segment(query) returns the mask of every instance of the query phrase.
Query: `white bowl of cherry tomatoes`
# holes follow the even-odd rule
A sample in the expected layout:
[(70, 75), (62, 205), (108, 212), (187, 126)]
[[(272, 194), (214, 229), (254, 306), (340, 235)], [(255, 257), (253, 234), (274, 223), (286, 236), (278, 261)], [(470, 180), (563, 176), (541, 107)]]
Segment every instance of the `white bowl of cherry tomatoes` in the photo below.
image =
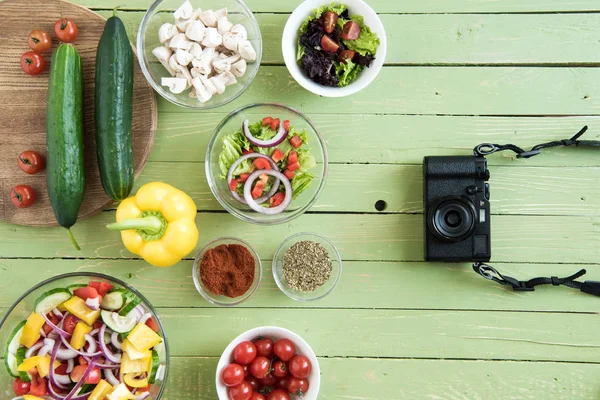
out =
[(320, 384), (320, 370), (317, 358), (314, 352), (307, 342), (294, 332), (283, 328), (272, 326), (265, 326), (252, 329), (243, 333), (237, 337), (227, 346), (218, 363), (216, 373), (216, 387), (219, 400), (316, 400), (319, 392)]

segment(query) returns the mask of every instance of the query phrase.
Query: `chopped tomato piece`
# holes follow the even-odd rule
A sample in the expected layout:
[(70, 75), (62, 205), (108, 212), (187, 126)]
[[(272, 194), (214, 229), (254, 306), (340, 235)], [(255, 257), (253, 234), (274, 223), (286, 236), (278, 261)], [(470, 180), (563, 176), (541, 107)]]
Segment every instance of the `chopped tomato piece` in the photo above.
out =
[(287, 169), (291, 171), (295, 171), (299, 169), (300, 167), (300, 165), (297, 161), (296, 163), (290, 164), (288, 164)]
[(78, 356), (78, 364), (81, 365), (87, 365), (87, 362), (83, 356)]
[(290, 151), (289, 155), (288, 156), (288, 161), (287, 159), (288, 164), (292, 164), (298, 162), (298, 155), (296, 151)]
[(265, 183), (264, 182), (259, 180), (255, 185), (251, 192), (252, 198), (255, 199), (259, 198), (262, 194), (265, 187)]
[(259, 177), (260, 181), (261, 181), (266, 185), (267, 181), (268, 183), (269, 176), (266, 174), (261, 174)]
[(251, 149), (242, 149), (242, 155), (244, 155), (253, 153), (255, 152)]
[(153, 319), (155, 318), (150, 318), (146, 321), (146, 325), (150, 328), (155, 332), (159, 332), (160, 330), (159, 326), (156, 320)]
[(47, 382), (46, 378), (42, 378), (36, 373), (32, 374), (30, 370), (30, 375), (32, 375), (30, 391), (29, 394), (40, 397), (47, 395)]
[(276, 131), (278, 128), (280, 123), (280, 119), (276, 118), (274, 119), (273, 119), (270, 125), (271, 130)]
[(229, 182), (229, 186), (231, 191), (235, 191), (237, 187), (238, 181), (237, 179), (233, 179)]
[(289, 120), (284, 120), (283, 125), (286, 132), (289, 131), (290, 126), (291, 124)]
[(273, 118), (271, 117), (266, 117), (262, 119), (262, 124), (265, 126), (270, 126), (272, 121), (273, 121)]
[[(59, 318), (52, 312), (50, 312), (47, 316), (54, 325), (57, 325), (59, 322)], [(52, 332), (52, 328), (46, 322), (43, 326), (43, 329), (46, 334), (50, 333), (51, 330)]]
[(101, 320), (96, 320), (98, 321), (94, 322), (93, 327), (95, 329), (100, 329), (102, 327), (103, 323)]
[(99, 297), (99, 293), (98, 292), (95, 288), (88, 286), (77, 289), (73, 291), (74, 295), (84, 300), (86, 300), (89, 298), (95, 298)]
[(79, 319), (73, 315), (69, 314), (64, 318), (63, 327), (64, 330), (69, 333), (72, 334)]
[(89, 286), (96, 289), (97, 291), (102, 297), (106, 295), (109, 291), (113, 289), (115, 287), (111, 284), (106, 282), (98, 281), (89, 281)]
[(274, 196), (270, 198), (269, 202), (271, 207), (275, 207), (281, 204), (285, 198), (285, 193), (283, 192), (279, 192), (274, 195)]
[(295, 175), (294, 171), (292, 171), (288, 169), (286, 169), (283, 173), (286, 177), (287, 178), (291, 181), (294, 177)]
[(281, 161), (283, 159), (284, 155), (279, 149), (275, 149), (275, 150), (271, 156), (274, 161), (277, 162)]
[(302, 144), (302, 140), (298, 135), (294, 135), (290, 140), (290, 142), (294, 148), (299, 148)]
[(64, 375), (66, 374), (66, 369), (67, 371), (68, 365), (65, 363), (61, 363), (60, 366), (55, 369), (55, 373), (57, 374)]
[(242, 183), (246, 182), (250, 174), (246, 173), (241, 173), (243, 174), (240, 174), (238, 181)]
[(270, 162), (263, 158), (256, 158), (253, 163), (254, 166), (258, 169), (262, 169), (271, 170), (271, 167)]

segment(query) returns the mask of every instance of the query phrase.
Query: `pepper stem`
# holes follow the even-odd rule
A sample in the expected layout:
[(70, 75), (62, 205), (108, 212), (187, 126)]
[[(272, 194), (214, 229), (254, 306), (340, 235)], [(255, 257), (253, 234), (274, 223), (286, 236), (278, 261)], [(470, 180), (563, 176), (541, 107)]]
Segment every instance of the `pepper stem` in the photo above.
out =
[(116, 223), (108, 224), (106, 227), (110, 230), (129, 230), (134, 229), (143, 231), (149, 234), (156, 234), (160, 232), (162, 228), (162, 221), (158, 217), (154, 216), (146, 216), (146, 217), (131, 219), (124, 220)]
[(70, 228), (64, 228), (67, 230), (68, 234), (69, 237), (73, 245), (76, 249), (76, 250), (80, 251), (81, 249), (76, 240)]

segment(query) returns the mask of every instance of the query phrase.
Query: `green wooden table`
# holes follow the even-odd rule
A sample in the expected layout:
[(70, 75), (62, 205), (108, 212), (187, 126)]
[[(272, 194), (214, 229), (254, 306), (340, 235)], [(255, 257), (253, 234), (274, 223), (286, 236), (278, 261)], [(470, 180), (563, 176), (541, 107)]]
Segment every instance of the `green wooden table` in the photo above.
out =
[[(247, 0), (260, 22), (265, 46), (263, 65), (250, 89), (236, 101), (218, 110), (201, 113), (180, 109), (159, 98), (159, 125), (153, 153), (137, 185), (161, 179), (191, 193), (198, 206), (199, 248), (215, 237), (234, 234), (251, 242), (264, 260), (264, 279), (257, 293), (245, 305), (231, 309), (211, 307), (196, 291), (191, 280), (191, 258), (169, 269), (154, 268), (125, 251), (118, 235), (99, 228), (116, 218), (114, 208), (77, 224), (73, 230), (83, 249), (75, 252), (60, 228), (30, 228), (0, 223), (0, 313), (25, 290), (42, 279), (66, 272), (95, 270), (127, 280), (151, 299), (164, 321), (172, 351), (170, 378), (165, 400), (214, 399), (215, 365), (226, 344), (240, 332), (261, 325), (277, 325), (297, 331), (312, 345), (320, 360), (323, 381), (320, 399), (485, 399), (597, 399), (600, 395), (600, 301), (566, 288), (540, 288), (534, 293), (514, 293), (474, 275), (469, 265), (439, 265), (423, 263), (421, 162), (424, 155), (466, 154), (479, 142), (515, 142), (522, 146), (568, 137), (585, 124), (590, 125), (589, 139), (600, 139), (600, 5), (597, 0), (370, 0), (371, 5), (379, 12), (388, 32), (388, 58), (377, 80), (359, 95), (341, 99), (318, 98), (297, 86), (282, 63), (280, 39), (284, 23), (298, 1)], [(526, 161), (500, 155), (490, 156), (493, 223), (493, 262), (506, 273), (525, 278), (541, 275), (567, 275), (584, 266), (589, 272), (587, 279), (600, 279), (600, 157), (598, 151), (559, 149)], [(321, 198), (310, 212), (290, 223), (269, 228), (242, 223), (221, 210), (206, 184), (203, 163), (207, 141), (217, 123), (231, 110), (259, 100), (286, 103), (308, 114), (325, 136), (330, 154), (330, 176)], [(270, 260), (278, 244), (290, 234), (308, 230), (324, 234), (338, 246), (344, 260), (344, 272), (338, 288), (324, 300), (308, 304), (294, 303), (279, 292), (272, 278)], [(106, 17), (114, 6), (127, 3), (121, 14), (132, 40), (149, 0), (78, 0)], [(388, 205), (382, 213), (374, 208), (380, 199)]]

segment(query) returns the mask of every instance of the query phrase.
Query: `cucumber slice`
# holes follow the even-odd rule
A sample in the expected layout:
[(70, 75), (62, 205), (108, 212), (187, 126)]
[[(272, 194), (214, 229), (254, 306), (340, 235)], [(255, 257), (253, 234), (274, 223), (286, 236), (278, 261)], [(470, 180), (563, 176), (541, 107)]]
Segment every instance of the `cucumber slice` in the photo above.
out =
[(157, 371), (160, 364), (158, 354), (156, 350), (152, 350), (152, 364), (151, 371), (150, 371), (148, 383), (152, 384), (155, 383)]
[(104, 309), (112, 311), (120, 309), (125, 305), (128, 299), (128, 291), (123, 289), (116, 289), (106, 294), (102, 300), (100, 307)]
[(84, 287), (89, 286), (85, 284), (71, 284), (66, 287), (73, 295), (74, 290)]
[(165, 349), (164, 340), (162, 341), (156, 345), (155, 345), (153, 350), (156, 351), (157, 354), (160, 362), (165, 362), (166, 360), (166, 353)]
[(108, 328), (115, 332), (119, 333), (123, 333), (130, 332), (136, 326), (137, 322), (135, 318), (130, 318), (121, 316), (115, 312), (105, 310), (101, 310), (101, 318)]
[[(27, 348), (23, 347), (19, 347), (16, 353), (16, 358), (17, 366), (23, 363), (27, 349)], [(32, 380), (31, 379), (27, 371), (17, 371), (19, 376), (23, 382), (29, 382)]]
[(140, 299), (136, 296), (130, 293), (129, 294), (129, 302), (119, 311), (119, 315), (124, 316), (128, 315), (135, 307), (141, 303), (141, 299)]
[(6, 353), (9, 354), (16, 355), (17, 350), (21, 344), (19, 342), (23, 332), (23, 328), (27, 322), (24, 320), (17, 325), (13, 330), (8, 341)]
[(7, 370), (9, 374), (13, 377), (19, 377), (19, 373), (17, 370), (17, 366), (18, 366), (16, 357), (13, 354), (7, 353), (4, 359), (4, 362)]
[(36, 300), (34, 307), (35, 312), (41, 314), (46, 314), (50, 312), (50, 311), (71, 298), (72, 296), (71, 292), (67, 289), (63, 288), (57, 288), (44, 293)]

